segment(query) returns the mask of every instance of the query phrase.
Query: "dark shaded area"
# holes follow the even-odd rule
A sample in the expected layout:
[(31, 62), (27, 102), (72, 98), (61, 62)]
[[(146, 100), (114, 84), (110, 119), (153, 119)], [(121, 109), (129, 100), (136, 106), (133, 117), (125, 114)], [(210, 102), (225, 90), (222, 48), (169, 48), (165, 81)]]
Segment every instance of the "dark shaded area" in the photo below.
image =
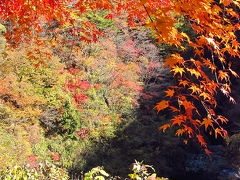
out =
[[(86, 157), (87, 165), (85, 171), (87, 171), (93, 167), (102, 166), (112, 175), (123, 177), (130, 173), (130, 166), (135, 160), (144, 162), (144, 164), (153, 165), (153, 166), (160, 177), (167, 177), (172, 180), (190, 180), (194, 179), (199, 180), (221, 180), (221, 177), (228, 179), (228, 173), (223, 174), (227, 168), (231, 169), (228, 159), (228, 151), (223, 145), (219, 145), (210, 139), (209, 144), (209, 148), (214, 154), (210, 157), (203, 153), (199, 146), (192, 142), (187, 145), (183, 143), (184, 138), (178, 138), (174, 136), (174, 129), (170, 130), (166, 133), (159, 132), (158, 128), (166, 119), (168, 115), (167, 112), (164, 116), (157, 114), (155, 110), (150, 110), (146, 108), (146, 105), (153, 108), (156, 102), (158, 102), (164, 94), (158, 94), (160, 95), (153, 100), (147, 100), (143, 98), (139, 99), (140, 104), (140, 108), (136, 110), (137, 120), (125, 125), (118, 133), (116, 138), (102, 142), (101, 144), (97, 144), (91, 155)], [(161, 81), (155, 82), (155, 86), (146, 86), (143, 92), (148, 92), (155, 91), (154, 87), (160, 89), (165, 88), (166, 82), (171, 82), (171, 79), (164, 79)]]

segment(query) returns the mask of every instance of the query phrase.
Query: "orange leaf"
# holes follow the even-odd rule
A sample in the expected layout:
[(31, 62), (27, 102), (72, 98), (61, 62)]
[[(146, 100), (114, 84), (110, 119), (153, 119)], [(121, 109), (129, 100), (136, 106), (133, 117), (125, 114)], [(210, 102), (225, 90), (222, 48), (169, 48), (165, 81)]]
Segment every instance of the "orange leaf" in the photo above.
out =
[(183, 105), (186, 111), (195, 109), (194, 105), (192, 105), (194, 104), (189, 101), (185, 100), (183, 101), (182, 102), (181, 100), (180, 105)]
[(204, 136), (198, 135), (196, 135), (199, 142), (201, 146), (206, 146), (206, 143), (203, 137)]
[(184, 125), (184, 130), (188, 133), (189, 137), (193, 134), (194, 131), (191, 127)]
[(165, 100), (160, 101), (162, 102), (157, 103), (157, 105), (153, 108), (157, 109), (158, 112), (168, 107), (169, 105), (169, 101)]
[(179, 80), (179, 85), (183, 85), (184, 87), (189, 84), (189, 82), (185, 80)]
[(231, 4), (231, 0), (221, 0), (220, 2), (225, 6), (229, 6)]
[(173, 116), (175, 117), (170, 120), (173, 121), (172, 124), (173, 125), (177, 124), (180, 125), (184, 122), (186, 121), (186, 116), (179, 114), (181, 115), (175, 116)]
[(219, 79), (223, 80), (227, 80), (226, 81), (230, 78), (229, 77), (228, 73), (221, 70), (219, 72), (218, 78), (219, 76)]
[(177, 130), (175, 135), (179, 136), (183, 136), (181, 135), (186, 131), (183, 129), (179, 129)]
[(228, 119), (222, 116), (218, 116), (218, 118), (217, 119), (221, 121), (223, 123), (227, 123), (228, 121)]
[(180, 54), (172, 54), (170, 58), (169, 56), (169, 58), (165, 59), (165, 63), (164, 66), (167, 66), (172, 67), (176, 65), (178, 63), (183, 63), (184, 61)]
[(201, 123), (201, 121), (197, 119), (193, 119), (189, 121), (192, 123), (190, 124), (193, 124), (196, 129)]
[(216, 66), (213, 64), (212, 63), (209, 59), (204, 59), (204, 65), (208, 66), (212, 71), (213, 73), (216, 69)]
[(204, 118), (203, 117), (203, 122), (200, 124), (205, 126), (205, 130), (209, 127), (207, 126), (212, 126), (213, 128), (213, 123), (212, 125), (213, 121), (212, 119)]
[(163, 132), (167, 131), (165, 130), (171, 126), (170, 124), (164, 124), (163, 126), (159, 127), (159, 130), (162, 130)]
[(232, 74), (234, 76), (238, 78), (239, 78), (239, 76), (236, 72), (229, 68), (229, 70)]
[(175, 91), (171, 89), (168, 89), (168, 90), (164, 92), (167, 94), (166, 97), (169, 97), (167, 96), (172, 97), (174, 95)]
[(211, 150), (210, 152), (206, 147), (204, 150), (207, 155), (208, 155), (212, 154)]
[(171, 112), (180, 112), (180, 110), (175, 107), (171, 106), (168, 107), (173, 111)]
[(223, 135), (221, 131), (221, 129), (217, 128), (215, 130), (215, 138), (217, 138), (218, 133), (222, 138), (223, 136)]

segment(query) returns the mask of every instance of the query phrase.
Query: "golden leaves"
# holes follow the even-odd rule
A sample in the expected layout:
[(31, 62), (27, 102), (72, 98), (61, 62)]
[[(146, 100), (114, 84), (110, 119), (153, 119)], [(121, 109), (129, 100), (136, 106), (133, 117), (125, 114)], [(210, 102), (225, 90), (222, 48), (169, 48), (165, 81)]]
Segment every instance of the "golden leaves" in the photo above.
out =
[(179, 33), (184, 37), (186, 38), (188, 43), (191, 43), (189, 36), (185, 33), (183, 32)]
[(170, 70), (174, 72), (174, 76), (177, 76), (175, 75), (179, 73), (181, 77), (182, 75), (185, 71), (184, 68), (178, 67), (179, 66), (174, 66), (172, 70)]
[(201, 76), (200, 72), (194, 69), (191, 69), (187, 68), (187, 71), (189, 71), (191, 75), (195, 75), (197, 79), (198, 78)]
[(211, 100), (212, 99), (209, 93), (203, 92), (202, 93), (201, 92), (199, 96), (202, 97), (203, 97), (204, 100)]
[(195, 85), (191, 85), (193, 86), (189, 86), (191, 87), (187, 89), (193, 90), (192, 91), (192, 93), (197, 93), (201, 92), (201, 89)]

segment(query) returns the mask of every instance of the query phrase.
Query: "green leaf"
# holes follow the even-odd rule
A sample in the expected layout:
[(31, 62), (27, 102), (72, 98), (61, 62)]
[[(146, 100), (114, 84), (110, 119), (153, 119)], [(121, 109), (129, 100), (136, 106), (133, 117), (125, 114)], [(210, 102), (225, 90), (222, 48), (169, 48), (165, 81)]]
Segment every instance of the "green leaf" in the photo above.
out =
[(95, 179), (98, 180), (104, 180), (106, 179), (102, 176), (96, 176)]

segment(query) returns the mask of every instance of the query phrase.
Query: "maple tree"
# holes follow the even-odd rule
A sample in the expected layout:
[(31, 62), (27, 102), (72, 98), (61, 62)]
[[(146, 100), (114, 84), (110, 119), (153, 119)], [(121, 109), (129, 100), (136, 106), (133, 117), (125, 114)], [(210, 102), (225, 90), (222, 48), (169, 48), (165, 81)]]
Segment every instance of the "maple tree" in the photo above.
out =
[[(185, 134), (190, 138), (195, 138), (205, 150), (209, 154), (202, 132), (202, 128), (215, 135), (224, 137), (228, 134), (221, 125), (229, 120), (215, 113), (215, 109), (217, 105), (216, 96), (219, 91), (223, 93), (231, 102), (235, 103), (234, 99), (231, 95), (231, 77), (239, 77), (233, 66), (235, 58), (239, 58), (239, 54), (238, 50), (239, 43), (236, 36), (239, 28), (239, 17), (238, 13), (240, 4), (238, 0), (222, 0), (218, 1), (210, 0), (180, 0), (176, 1), (172, 0), (139, 0), (125, 1), (101, 0), (97, 1), (91, 0), (80, 1), (62, 0), (11, 0), (13, 1), (4, 0), (0, 1), (1, 22), (7, 26), (6, 39), (14, 46), (17, 42), (43, 39), (40, 32), (47, 32), (51, 27), (51, 23), (56, 21), (56, 26), (63, 26), (67, 27), (76, 23), (81, 24), (81, 28), (73, 28), (71, 29), (79, 39), (89, 41), (96, 41), (98, 36), (102, 34), (94, 24), (79, 16), (89, 10), (94, 12), (98, 9), (105, 9), (110, 12), (105, 18), (112, 18), (121, 13), (126, 13), (129, 20), (128, 24), (132, 26), (144, 24), (152, 29), (155, 33), (159, 43), (165, 43), (175, 47), (181, 51), (185, 51), (187, 46), (191, 51), (192, 55), (188, 57), (182, 53), (175, 53), (165, 60), (165, 66), (169, 67), (177, 81), (177, 85), (169, 88), (166, 92), (168, 100), (164, 100), (158, 103), (155, 107), (159, 112), (167, 108), (175, 114), (169, 123), (159, 128), (165, 130), (172, 126), (179, 126), (176, 135), (181, 135)], [(195, 36), (190, 36), (189, 32), (185, 32), (177, 28), (176, 25), (179, 21), (180, 17), (184, 18), (195, 34)], [(75, 98), (82, 101), (84, 97), (79, 95)]]

